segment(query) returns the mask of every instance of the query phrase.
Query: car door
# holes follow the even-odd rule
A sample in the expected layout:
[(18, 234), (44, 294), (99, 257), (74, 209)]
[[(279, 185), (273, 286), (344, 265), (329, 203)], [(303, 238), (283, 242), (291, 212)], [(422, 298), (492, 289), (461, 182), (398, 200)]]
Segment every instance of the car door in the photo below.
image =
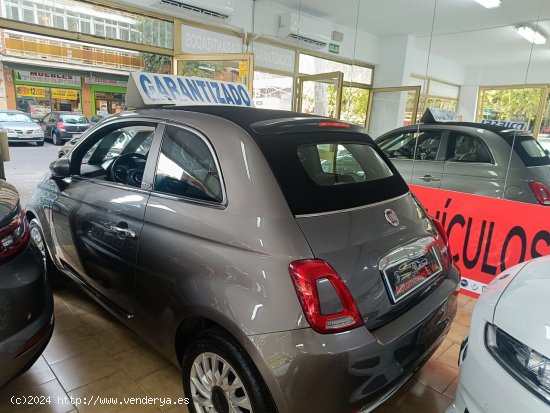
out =
[[(208, 301), (217, 300), (212, 295), (212, 257), (219, 259), (212, 249), (217, 243), (216, 238), (222, 232), (217, 226), (223, 219), (226, 199), (222, 177), (216, 155), (207, 138), (194, 129), (179, 125), (167, 125), (162, 141), (152, 183), (152, 192), (147, 205), (142, 236), (138, 253), (136, 296), (136, 312), (140, 313), (140, 327), (145, 335), (158, 330), (158, 321), (170, 317), (167, 306), (176, 294), (180, 297), (199, 296)], [(164, 329), (166, 343), (172, 339), (170, 329)], [(185, 304), (185, 297), (178, 304)]]
[(71, 178), (58, 182), (59, 193), (52, 205), (52, 230), (58, 255), (62, 261), (83, 283), (126, 316), (133, 314), (134, 305), (136, 256), (142, 229), (145, 209), (151, 191), (143, 184), (147, 164), (155, 161), (154, 156), (149, 156), (150, 149), (157, 133), (164, 127), (152, 121), (112, 121), (85, 137), (71, 153)]
[(439, 188), (442, 178), (444, 163), (444, 147), (443, 142), (444, 132), (440, 130), (430, 130), (417, 132), (416, 130), (407, 130), (391, 135), (376, 142), (385, 154), (389, 157), (407, 183), (412, 184)]
[(442, 181), (441, 188), (468, 193), (496, 197), (502, 197), (506, 175), (506, 165), (497, 165), (489, 148), (481, 138), (469, 133), (454, 131), (450, 133)]

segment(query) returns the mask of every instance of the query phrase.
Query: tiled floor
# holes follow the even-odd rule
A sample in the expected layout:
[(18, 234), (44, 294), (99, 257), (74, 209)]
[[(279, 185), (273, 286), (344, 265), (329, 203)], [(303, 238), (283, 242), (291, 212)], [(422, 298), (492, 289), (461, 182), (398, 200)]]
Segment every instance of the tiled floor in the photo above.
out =
[[(153, 412), (184, 413), (188, 411), (185, 406), (161, 406), (159, 402), (155, 404), (113, 404), (113, 398), (142, 398), (146, 396), (176, 399), (183, 396), (179, 370), (132, 332), (75, 287), (71, 285), (55, 294), (56, 324), (54, 334), (43, 355), (29, 371), (0, 390), (0, 413), (35, 412), (136, 412), (143, 413)], [(467, 333), (471, 314), (475, 300), (460, 295), (458, 314), (445, 341), (425, 367), (405, 386), (384, 405), (377, 409), (375, 413), (442, 413), (455, 395), (458, 378), (457, 360), (460, 343)], [(50, 404), (14, 405), (10, 400), (14, 396), (51, 396)], [(71, 403), (71, 396), (75, 400), (94, 399), (96, 406)], [(36, 397), (34, 401), (47, 401)], [(106, 400), (110, 401), (110, 405), (102, 404)]]

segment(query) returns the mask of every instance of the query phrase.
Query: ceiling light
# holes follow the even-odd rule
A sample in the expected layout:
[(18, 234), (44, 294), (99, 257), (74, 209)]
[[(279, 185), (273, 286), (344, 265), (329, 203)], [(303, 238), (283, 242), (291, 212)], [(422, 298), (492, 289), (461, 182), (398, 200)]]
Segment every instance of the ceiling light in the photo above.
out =
[(530, 42), (539, 45), (546, 44), (548, 38), (544, 34), (528, 25), (520, 25), (515, 28), (518, 34)]
[(500, 6), (501, 4), (501, 0), (474, 0), (478, 3), (484, 7), (489, 9), (492, 8), (496, 8)]

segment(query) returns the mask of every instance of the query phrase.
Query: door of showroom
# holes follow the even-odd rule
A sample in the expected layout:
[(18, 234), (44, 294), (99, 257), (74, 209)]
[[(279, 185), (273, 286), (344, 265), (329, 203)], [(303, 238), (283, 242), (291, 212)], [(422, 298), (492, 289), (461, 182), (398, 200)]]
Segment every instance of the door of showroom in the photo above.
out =
[(372, 89), (369, 98), (367, 118), (367, 131), (371, 137), (375, 138), (391, 130), (401, 126), (411, 125), (416, 123), (420, 94), (420, 86), (411, 86), (409, 87), (399, 87), (377, 88)]
[(340, 119), (343, 81), (343, 72), (331, 72), (312, 75), (302, 75), (297, 77), (296, 111), (299, 112)]

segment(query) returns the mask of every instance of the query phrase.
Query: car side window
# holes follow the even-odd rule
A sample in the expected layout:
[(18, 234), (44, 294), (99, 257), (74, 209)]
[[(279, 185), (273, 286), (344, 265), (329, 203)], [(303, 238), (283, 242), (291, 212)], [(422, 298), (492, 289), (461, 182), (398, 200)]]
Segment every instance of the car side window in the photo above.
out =
[(90, 142), (78, 152), (72, 160), (80, 165), (80, 176), (137, 187), (141, 187), (142, 180), (145, 167), (157, 125), (149, 123), (139, 123), (125, 126), (121, 125), (114, 125), (103, 128), (88, 136), (84, 142)]
[(406, 132), (396, 135), (391, 136), (383, 140), (379, 145), (383, 152), (391, 159), (404, 159), (427, 160), (431, 161), (436, 160), (441, 141), (442, 131), (425, 131), (417, 134), (416, 132)]
[(460, 133), (453, 133), (451, 136), (451, 144), (449, 161), (454, 162), (483, 163), (491, 163), (491, 157), (484, 143), (478, 138), (474, 136)]
[(395, 135), (390, 136), (386, 138), (382, 141), (378, 143), (379, 146), (386, 156), (392, 159), (412, 159), (414, 150), (415, 140), (415, 132), (406, 132)]
[(212, 152), (204, 140), (191, 131), (175, 126), (168, 126), (163, 137), (160, 154), (157, 166), (154, 184), (154, 190), (163, 193), (217, 203), (222, 203), (223, 195), (220, 174), (217, 168)]

